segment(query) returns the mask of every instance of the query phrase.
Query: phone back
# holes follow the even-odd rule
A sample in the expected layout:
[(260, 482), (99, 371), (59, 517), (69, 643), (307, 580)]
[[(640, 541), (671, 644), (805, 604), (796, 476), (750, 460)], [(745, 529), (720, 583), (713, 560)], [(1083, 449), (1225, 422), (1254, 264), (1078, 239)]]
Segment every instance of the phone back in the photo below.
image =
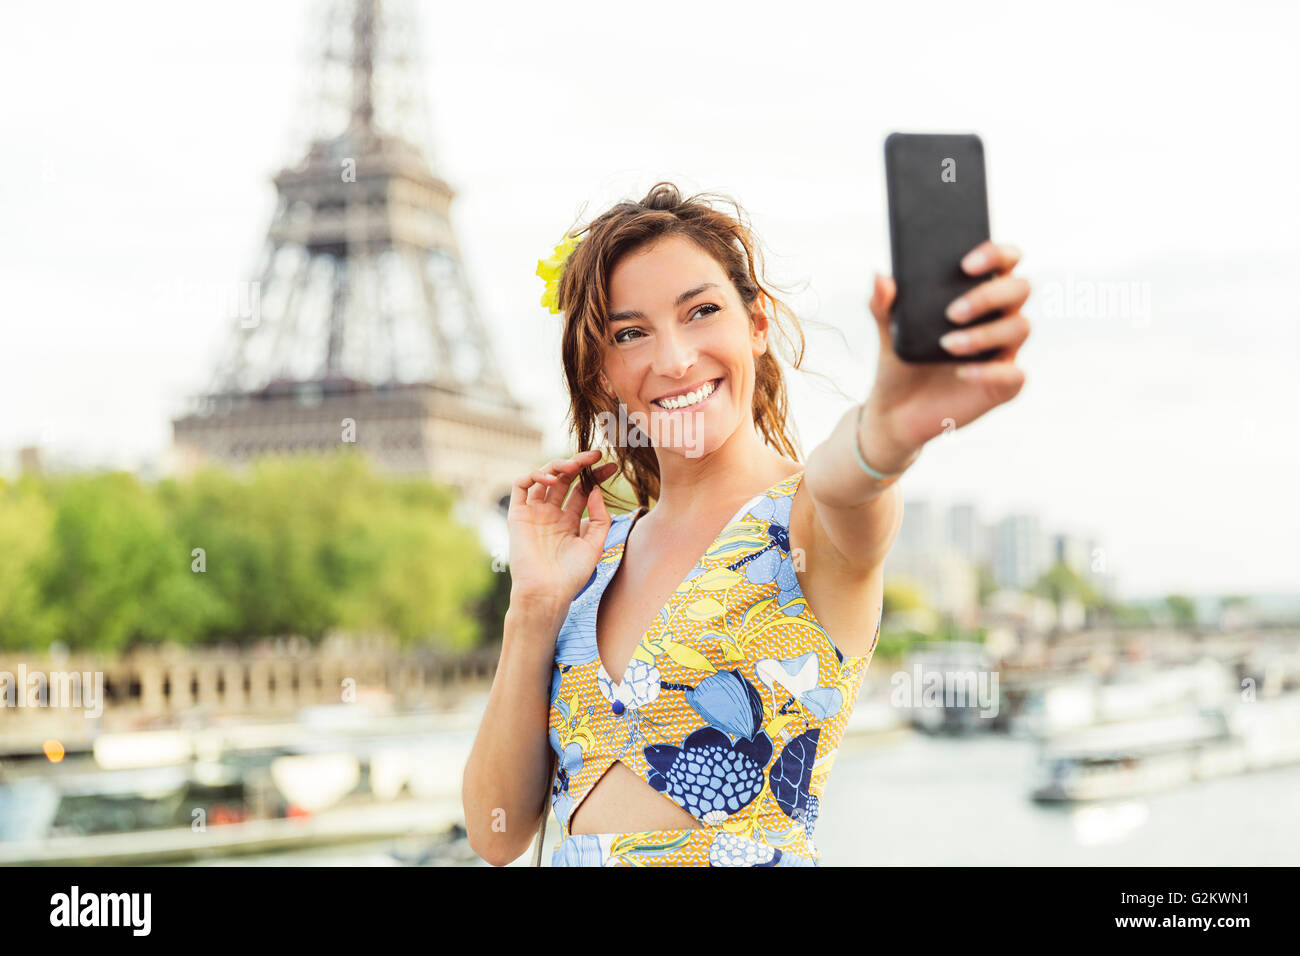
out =
[(895, 352), (901, 359), (914, 362), (981, 361), (997, 355), (997, 348), (960, 357), (950, 354), (937, 341), (945, 332), (998, 318), (994, 314), (959, 325), (950, 321), (944, 313), (951, 301), (993, 275), (971, 276), (961, 270), (960, 259), (990, 236), (982, 140), (975, 134), (891, 134), (884, 143), (893, 275), (898, 288), (890, 319)]

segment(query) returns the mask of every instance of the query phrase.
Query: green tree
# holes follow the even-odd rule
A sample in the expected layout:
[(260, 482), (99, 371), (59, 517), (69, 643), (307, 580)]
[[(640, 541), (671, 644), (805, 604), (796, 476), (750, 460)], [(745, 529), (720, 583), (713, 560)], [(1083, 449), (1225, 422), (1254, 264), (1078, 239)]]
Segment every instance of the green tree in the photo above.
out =
[(977, 602), (980, 607), (986, 607), (990, 596), (999, 589), (991, 567), (984, 563), (976, 565), (977, 581)]
[(1226, 612), (1234, 608), (1239, 608), (1248, 609), (1252, 607), (1252, 601), (1248, 596), (1234, 594), (1222, 596), (1219, 600), (1218, 605), (1218, 613), (1220, 621)]
[(1151, 628), (1154, 623), (1153, 616), (1148, 608), (1137, 605), (1132, 605), (1115, 602), (1104, 604), (1103, 609), (1113, 625), (1119, 628), (1132, 629)]
[(29, 476), (14, 485), (0, 480), (0, 648), (45, 647), (55, 639), (58, 623), (47, 609), (43, 598), (39, 567), (48, 561), (54, 521), (54, 509), (38, 479)]
[(448, 649), (466, 649), (484, 640), (484, 625), (476, 610), (497, 585), (489, 556), (472, 530), (457, 523), (451, 515), (455, 497), (446, 489), (423, 481), (395, 482), (383, 507), (366, 507), (358, 500), (353, 520), (364, 519), (365, 530), (354, 524), (356, 540), (351, 554), (339, 553), (344, 565), (358, 560), (374, 568), (371, 583), (363, 590), (345, 589), (348, 604), (342, 622), (356, 628), (373, 627), (397, 634), (404, 642), (429, 641)]
[(202, 589), (192, 580), (185, 551), (156, 496), (128, 473), (117, 472), (59, 478), (52, 483), (56, 505), (50, 544), (36, 564), (42, 583), (42, 599), (55, 624), (53, 629), (68, 646), (121, 651), (137, 640), (191, 639), (202, 628), (207, 602)]
[(1178, 594), (1166, 595), (1164, 602), (1166, 608), (1172, 616), (1175, 626), (1181, 628), (1189, 628), (1195, 626), (1197, 622), (1197, 616), (1195, 603), (1185, 596)]
[(1032, 588), (1033, 593), (1051, 600), (1055, 608), (1056, 616), (1059, 623), (1063, 603), (1070, 598), (1077, 600), (1085, 608), (1097, 608), (1103, 603), (1103, 599), (1089, 583), (1072, 568), (1062, 561), (1057, 561), (1050, 569), (1041, 576)]
[(883, 613), (887, 616), (892, 613), (900, 611), (925, 610), (928, 606), (921, 589), (914, 583), (906, 578), (893, 577), (886, 581), (883, 588)]
[(381, 479), (356, 452), (325, 458), (266, 458), (242, 478), (212, 467), (184, 480), (169, 479), (149, 486), (121, 472), (27, 479), (14, 485), (0, 483), (0, 646), (39, 648), (59, 639), (72, 647), (121, 651), (138, 642), (247, 641), (290, 633), (317, 639), (333, 628), (390, 633), (405, 642), (430, 642), (454, 650), (481, 641), (485, 629), (482, 607), (498, 582), (473, 530), (454, 520), (454, 493), (429, 481)]

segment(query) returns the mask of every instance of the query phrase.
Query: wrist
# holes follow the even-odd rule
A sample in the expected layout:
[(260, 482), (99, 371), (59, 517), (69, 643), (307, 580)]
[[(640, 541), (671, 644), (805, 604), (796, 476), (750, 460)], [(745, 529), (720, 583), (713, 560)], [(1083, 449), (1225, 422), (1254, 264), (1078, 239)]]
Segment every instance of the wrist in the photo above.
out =
[(871, 468), (886, 475), (899, 475), (914, 463), (921, 451), (923, 445), (914, 445), (899, 437), (890, 419), (868, 400), (861, 407), (855, 436), (858, 442), (858, 449), (862, 457)]
[(558, 635), (563, 623), (566, 612), (553, 612), (545, 606), (519, 606), (512, 602), (505, 615), (502, 633), (502, 661), (510, 660), (513, 666), (525, 667), (530, 672), (536, 669), (549, 670), (553, 663)]
[(512, 588), (505, 618), (506, 622), (520, 624), (528, 627), (545, 626), (553, 622), (558, 626), (562, 622), (568, 611), (568, 603), (561, 600), (552, 593), (541, 593), (525, 591), (517, 588)]

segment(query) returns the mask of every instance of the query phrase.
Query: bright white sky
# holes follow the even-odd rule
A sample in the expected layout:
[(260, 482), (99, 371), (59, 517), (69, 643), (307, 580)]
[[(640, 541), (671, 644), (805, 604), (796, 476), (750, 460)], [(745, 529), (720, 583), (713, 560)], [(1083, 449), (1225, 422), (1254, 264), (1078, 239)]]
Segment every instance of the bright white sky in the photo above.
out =
[[(807, 362), (857, 399), (869, 391), (877, 340), (865, 305), (873, 269), (890, 270), (881, 145), (889, 131), (978, 131), (986, 144), (994, 238), (1022, 248), (1035, 331), (1020, 357), (1028, 382), (1017, 400), (928, 448), (904, 481), (908, 497), (976, 501), (986, 519), (1031, 510), (1051, 529), (1097, 537), (1124, 593), (1300, 591), (1300, 509), (1295, 502), (1298, 414), (1300, 190), (1289, 167), (1300, 151), (1294, 104), (1300, 15), (1288, 4), (891, 4), (859, 9), (839, 3), (583, 3), (421, 4), (436, 167), (459, 192), (454, 215), (480, 305), (509, 378), (561, 450), (564, 407), (555, 320), (540, 305), (535, 267), (586, 202), (589, 215), (664, 178), (688, 191), (721, 190), (741, 200), (770, 251), (774, 279), (807, 285), (791, 304), (844, 334), (809, 327)], [(0, 39), (0, 403), (0, 465), (10, 466), (19, 445), (42, 440), (58, 455), (131, 467), (155, 458), (170, 440), (169, 417), (207, 381), (226, 318), (210, 292), (249, 276), (275, 202), (269, 176), (288, 162), (311, 6), (304, 2), (49, 2), (10, 7)], [(814, 376), (792, 375), (793, 410), (807, 452), (848, 406)], [(1059, 307), (1070, 279), (1079, 283), (1136, 283), (1150, 310), (1115, 316)]]

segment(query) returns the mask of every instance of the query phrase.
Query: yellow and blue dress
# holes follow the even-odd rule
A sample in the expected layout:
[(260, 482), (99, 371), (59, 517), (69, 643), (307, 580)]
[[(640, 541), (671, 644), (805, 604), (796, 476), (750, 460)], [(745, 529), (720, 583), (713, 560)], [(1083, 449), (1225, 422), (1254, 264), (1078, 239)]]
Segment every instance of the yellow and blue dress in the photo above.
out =
[[(549, 739), (559, 758), (550, 792), (561, 838), (552, 855), (552, 866), (815, 866), (820, 860), (812, 836), (829, 771), (879, 636), (880, 620), (869, 652), (862, 657), (845, 657), (827, 636), (801, 591), (789, 542), (790, 507), (803, 475), (802, 469), (751, 499), (730, 520), (647, 629), (619, 681), (606, 672), (597, 649), (596, 624), (600, 598), (619, 567), (630, 528), (644, 509), (615, 517), (593, 574), (572, 602), (557, 638), (550, 699)], [(567, 827), (577, 807), (614, 762), (619, 760), (660, 793), (701, 821), (699, 828), (573, 835)]]

